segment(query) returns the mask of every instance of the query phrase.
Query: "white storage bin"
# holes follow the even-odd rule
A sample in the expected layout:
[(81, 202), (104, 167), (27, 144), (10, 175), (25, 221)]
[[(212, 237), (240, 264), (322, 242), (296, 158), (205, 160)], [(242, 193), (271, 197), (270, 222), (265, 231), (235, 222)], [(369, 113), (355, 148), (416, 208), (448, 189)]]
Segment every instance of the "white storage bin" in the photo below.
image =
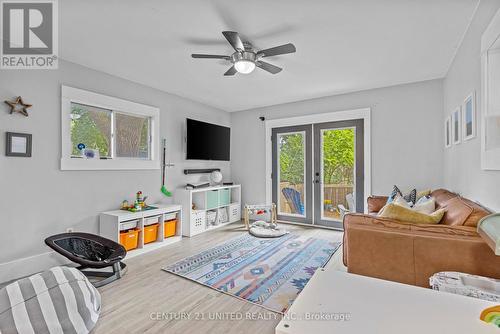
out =
[(191, 216), (192, 214), (192, 222), (194, 222), (191, 226), (191, 235), (199, 233), (205, 231), (206, 227), (206, 212), (204, 211), (192, 211)]
[(154, 216), (152, 217), (145, 217), (144, 220), (144, 226), (147, 226), (161, 222), (159, 218), (162, 216)]
[(217, 216), (217, 212), (215, 211), (207, 211), (206, 214), (206, 220), (207, 226), (211, 225), (215, 225), (216, 223)]
[(241, 220), (241, 208), (239, 203), (235, 204), (231, 204), (228, 208), (229, 214), (229, 222), (236, 222), (240, 220)]
[(175, 212), (171, 213), (168, 213), (164, 215), (164, 220), (166, 221), (173, 220), (177, 218), (177, 213)]
[(219, 208), (217, 214), (217, 220), (216, 224), (218, 225), (221, 224), (226, 223), (229, 221), (227, 208)]
[(122, 231), (132, 229), (137, 227), (139, 222), (138, 220), (131, 220), (133, 221), (129, 221), (121, 222), (119, 225), (119, 230)]

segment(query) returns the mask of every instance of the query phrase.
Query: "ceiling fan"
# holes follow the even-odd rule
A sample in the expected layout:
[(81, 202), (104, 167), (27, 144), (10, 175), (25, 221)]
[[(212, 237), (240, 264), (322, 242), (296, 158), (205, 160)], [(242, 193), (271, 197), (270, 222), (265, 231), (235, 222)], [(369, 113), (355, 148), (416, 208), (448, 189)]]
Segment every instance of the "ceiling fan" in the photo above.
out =
[(221, 55), (197, 54), (190, 55), (194, 58), (217, 59), (221, 59), (229, 61), (232, 65), (224, 74), (224, 76), (231, 76), (237, 73), (247, 74), (252, 72), (257, 67), (262, 69), (270, 73), (275, 74), (279, 73), (283, 69), (281, 68), (261, 60), (262, 58), (296, 52), (296, 49), (294, 45), (290, 43), (258, 51), (254, 49), (250, 42), (243, 42), (238, 33), (233, 31), (223, 31), (222, 33), (227, 40), (235, 50), (235, 52), (229, 56)]

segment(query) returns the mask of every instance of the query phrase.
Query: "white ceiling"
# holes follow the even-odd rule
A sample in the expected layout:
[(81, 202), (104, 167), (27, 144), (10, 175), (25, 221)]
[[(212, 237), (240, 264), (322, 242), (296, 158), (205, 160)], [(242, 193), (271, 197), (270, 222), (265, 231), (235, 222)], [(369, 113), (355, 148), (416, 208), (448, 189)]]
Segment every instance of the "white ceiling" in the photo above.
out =
[[(59, 2), (61, 58), (228, 111), (235, 111), (366, 89), (444, 77), (479, 0), (247, 0), (192, 0), (140, 0), (65, 0)], [(220, 33), (224, 30), (236, 30), (260, 49), (293, 42), (298, 50), (295, 54), (267, 58), (268, 62), (284, 68), (280, 74), (273, 75), (258, 69), (248, 75), (222, 76), (230, 66), (223, 61), (208, 59), (191, 59), (190, 53), (232, 54), (232, 49)]]

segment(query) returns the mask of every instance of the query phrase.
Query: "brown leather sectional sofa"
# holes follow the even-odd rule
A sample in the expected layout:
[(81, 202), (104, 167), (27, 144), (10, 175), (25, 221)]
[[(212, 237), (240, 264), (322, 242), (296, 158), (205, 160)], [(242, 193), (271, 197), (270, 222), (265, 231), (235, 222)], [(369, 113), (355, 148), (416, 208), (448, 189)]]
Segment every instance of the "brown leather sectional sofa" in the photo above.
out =
[(379, 217), (375, 214), (386, 204), (387, 197), (375, 196), (368, 198), (368, 210), (371, 214), (347, 214), (344, 219), (344, 229), (343, 260), (349, 271), (347, 272), (429, 288), (429, 277), (439, 271), (457, 271), (500, 279), (500, 260), (476, 232), (476, 227), (479, 220), (491, 212), (476, 203), (444, 189), (439, 189), (430, 193), (436, 200), (436, 208), (445, 208), (446, 213), (439, 225), (405, 223)]

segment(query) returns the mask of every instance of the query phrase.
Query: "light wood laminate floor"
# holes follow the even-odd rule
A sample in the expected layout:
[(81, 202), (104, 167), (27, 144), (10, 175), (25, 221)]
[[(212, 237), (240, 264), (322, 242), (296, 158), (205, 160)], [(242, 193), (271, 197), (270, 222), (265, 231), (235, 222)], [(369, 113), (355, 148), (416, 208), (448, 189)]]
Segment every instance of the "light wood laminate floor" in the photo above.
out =
[[(126, 261), (128, 268), (125, 277), (100, 289), (102, 299), (102, 311), (98, 322), (92, 333), (97, 334), (152, 333), (248, 333), (271, 334), (281, 318), (279, 314), (219, 292), (191, 281), (163, 271), (162, 267), (215, 246), (229, 239), (246, 232), (240, 223), (234, 223), (216, 230), (204, 233), (192, 238), (184, 238), (179, 242), (146, 254), (138, 256)], [(334, 241), (341, 241), (342, 232), (286, 225), (286, 228), (293, 232)], [(342, 261), (342, 252), (339, 248), (326, 267), (345, 271)]]

